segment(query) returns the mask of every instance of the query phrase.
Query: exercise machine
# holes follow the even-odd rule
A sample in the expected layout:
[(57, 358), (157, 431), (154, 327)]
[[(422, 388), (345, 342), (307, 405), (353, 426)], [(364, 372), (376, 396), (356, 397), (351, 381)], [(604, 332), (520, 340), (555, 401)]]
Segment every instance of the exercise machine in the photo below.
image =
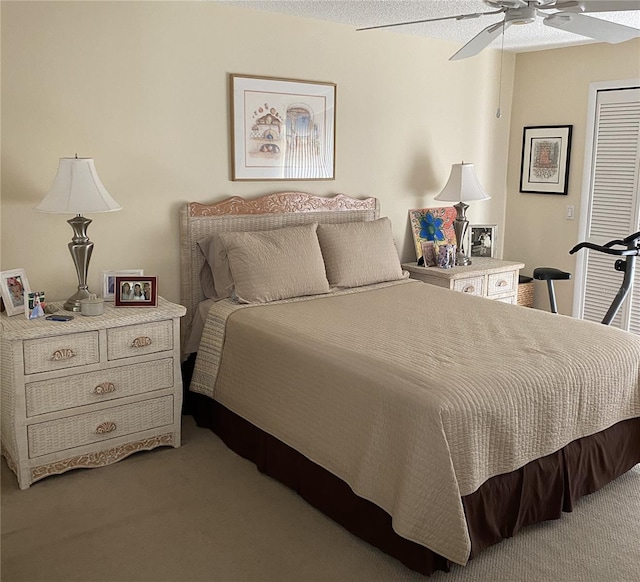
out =
[[(570, 250), (571, 255), (584, 248), (615, 256), (624, 257), (617, 260), (614, 265), (614, 269), (624, 273), (623, 281), (602, 321), (603, 324), (608, 325), (612, 322), (632, 288), (635, 274), (636, 260), (640, 255), (640, 231), (622, 239), (612, 240), (603, 245), (599, 245), (588, 242), (581, 242)], [(571, 274), (558, 269), (545, 267), (534, 268), (533, 278), (539, 280), (546, 280), (548, 288), (551, 312), (557, 314), (557, 307), (554, 288), (554, 281), (571, 279)]]

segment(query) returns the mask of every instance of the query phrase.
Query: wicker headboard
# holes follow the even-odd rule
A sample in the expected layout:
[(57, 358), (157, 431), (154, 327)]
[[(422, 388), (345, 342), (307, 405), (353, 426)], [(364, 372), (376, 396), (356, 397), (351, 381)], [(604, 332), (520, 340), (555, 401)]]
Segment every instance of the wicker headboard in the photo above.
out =
[(195, 243), (217, 232), (244, 230), (266, 230), (276, 227), (289, 226), (314, 222), (327, 223), (352, 222), (374, 220), (379, 217), (379, 202), (377, 198), (356, 199), (340, 194), (330, 197), (322, 197), (300, 192), (280, 192), (249, 200), (235, 196), (210, 205), (193, 202), (184, 205), (180, 211), (181, 301), (188, 311), (182, 321), (182, 347), (190, 328), (194, 312), (198, 305), (205, 298), (200, 286), (199, 273), (205, 260)]

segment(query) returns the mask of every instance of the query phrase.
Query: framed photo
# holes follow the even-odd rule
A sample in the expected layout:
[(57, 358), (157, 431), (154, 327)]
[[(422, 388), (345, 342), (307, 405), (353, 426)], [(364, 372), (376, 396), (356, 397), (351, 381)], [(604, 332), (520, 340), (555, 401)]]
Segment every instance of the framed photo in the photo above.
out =
[(465, 246), (470, 257), (491, 257), (495, 258), (497, 237), (497, 225), (470, 225), (468, 229), (468, 240)]
[(442, 207), (438, 208), (414, 209), (409, 210), (409, 216), (416, 254), (417, 261), (423, 256), (423, 243), (430, 241), (436, 245), (441, 244), (456, 244), (456, 236), (453, 224), (458, 212), (454, 207)]
[(335, 178), (335, 142), (336, 84), (310, 81), (239, 75), (231, 74), (230, 78), (232, 173), (232, 180), (330, 180)]
[(130, 276), (143, 276), (144, 272), (143, 269), (131, 269), (127, 270), (107, 271), (102, 271), (103, 286), (103, 290), (102, 294), (105, 301), (114, 301), (116, 284), (115, 280), (117, 276), (125, 277)]
[(568, 182), (572, 129), (573, 125), (524, 127), (522, 153), (520, 185), (520, 193), (537, 193), (566, 195), (568, 190)]
[(434, 241), (424, 241), (421, 246), (422, 246), (423, 267), (432, 267), (437, 265), (437, 249), (436, 245)]
[(30, 293), (31, 289), (24, 269), (20, 269), (9, 270), (0, 272), (0, 293), (2, 297), (7, 314), (11, 316), (24, 313), (25, 309), (25, 303), (24, 295)]
[(24, 312), (27, 319), (34, 319), (45, 316), (45, 309), (46, 305), (45, 298), (45, 291), (25, 293), (24, 298), (25, 298), (24, 305)]
[(138, 307), (157, 307), (157, 276), (133, 276), (129, 275), (121, 276), (115, 276), (115, 306)]

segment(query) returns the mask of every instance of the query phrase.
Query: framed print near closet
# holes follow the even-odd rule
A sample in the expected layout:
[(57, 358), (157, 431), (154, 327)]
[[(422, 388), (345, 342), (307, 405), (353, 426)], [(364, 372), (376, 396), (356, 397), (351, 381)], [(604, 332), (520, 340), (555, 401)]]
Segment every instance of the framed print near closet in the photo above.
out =
[(546, 126), (524, 127), (521, 165), (520, 192), (525, 193), (538, 193), (567, 195), (572, 125), (558, 125), (556, 126)]
[(335, 178), (335, 142), (336, 84), (330, 83), (238, 75), (230, 74), (231, 119), (232, 180), (329, 180)]

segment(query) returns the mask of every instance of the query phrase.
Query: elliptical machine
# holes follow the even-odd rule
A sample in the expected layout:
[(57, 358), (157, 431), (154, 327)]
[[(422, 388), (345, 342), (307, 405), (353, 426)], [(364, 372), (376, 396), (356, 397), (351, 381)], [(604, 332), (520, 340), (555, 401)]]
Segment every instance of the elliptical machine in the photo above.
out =
[[(621, 240), (617, 239), (608, 242), (604, 245), (598, 245), (588, 242), (581, 242), (570, 250), (571, 255), (585, 248), (608, 254), (623, 257), (617, 260), (614, 265), (614, 269), (624, 273), (623, 281), (602, 321), (603, 324), (608, 325), (612, 322), (632, 288), (635, 274), (636, 260), (640, 255), (640, 231)], [(554, 288), (554, 280), (571, 280), (571, 274), (554, 268), (544, 267), (534, 268), (533, 275), (534, 279), (547, 281), (551, 312), (558, 313)]]

